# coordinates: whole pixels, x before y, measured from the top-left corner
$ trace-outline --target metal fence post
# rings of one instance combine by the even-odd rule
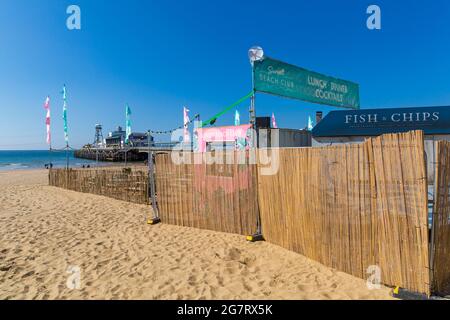
[[[148,138],[147,136],[148,144],[148,161],[149,181],[149,185],[152,205],[153,213],[153,217],[146,222],[151,225],[157,224],[161,221],[159,217],[158,206],[157,208],[156,199],[155,177],[155,170],[153,160],[153,153],[150,149],[150,131],[148,131]]]

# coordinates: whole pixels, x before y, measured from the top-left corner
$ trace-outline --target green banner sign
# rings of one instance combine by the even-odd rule
[[[359,109],[360,105],[359,96],[359,85],[355,83],[330,77],[295,66],[266,57],[262,60],[254,62],[254,89],[257,91],[286,97],[315,103],[355,109]]]

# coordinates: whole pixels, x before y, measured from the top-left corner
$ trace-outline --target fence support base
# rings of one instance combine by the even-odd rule
[[[430,299],[427,295],[420,293],[409,291],[409,290],[398,287],[397,287],[393,289],[392,294],[393,297],[398,299],[405,300],[428,300]]]
[[[259,233],[256,233],[258,234],[250,235],[246,237],[247,241],[251,242],[264,241],[263,235]]]
[[[147,221],[147,224],[151,225],[155,225],[161,222],[160,218],[158,217],[154,218],[152,218]]]

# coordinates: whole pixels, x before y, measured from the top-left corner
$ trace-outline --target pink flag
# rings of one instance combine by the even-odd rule
[[[185,106],[183,109],[184,123],[184,141],[185,143],[189,143],[190,141],[190,137],[188,127],[190,121],[188,113],[189,113],[189,108],[188,110]]]
[[[274,113],[272,113],[272,127],[274,128],[278,128],[275,117]]]
[[[47,111],[46,118],[46,122],[47,136],[46,140],[47,144],[51,146],[51,139],[50,122],[51,124],[50,115],[50,97],[47,97],[45,103],[44,102],[44,107]]]

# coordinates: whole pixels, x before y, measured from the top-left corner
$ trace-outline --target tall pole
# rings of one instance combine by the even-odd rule
[[[151,182],[151,168],[150,161],[152,160],[150,150],[150,130],[148,130],[147,135],[147,139],[148,147],[147,145],[148,151],[148,163],[147,163],[150,181]],[[151,183],[149,184],[151,185]]]
[[[156,201],[156,193],[155,174],[155,170],[153,160],[153,153],[150,148],[150,129],[147,133],[148,137],[147,136],[148,148],[148,161],[149,183],[149,188],[152,205],[153,213],[153,217],[148,220],[148,224],[152,224],[153,225],[158,223],[161,221],[159,217],[158,207]]]
[[[51,169],[52,163],[52,148],[51,129],[51,121],[50,102],[50,96],[47,96],[46,100],[44,104],[44,108],[47,110],[46,119],[47,139],[47,141],[46,141],[49,147],[49,165],[48,163],[49,169]]]
[[[250,123],[254,129],[256,123],[255,104],[255,96],[254,77],[254,67],[252,64],[252,88],[253,94],[251,98],[251,103],[249,113],[250,111]]]
[[[252,148],[257,148],[258,144],[257,139],[258,138],[253,135],[256,134],[257,136],[256,129],[256,122],[255,101],[255,97],[256,93],[255,88],[255,78],[254,63],[252,63],[252,86],[253,94],[251,98],[250,120],[250,124],[252,125],[252,135],[251,140],[253,145]],[[258,211],[257,220],[257,231],[255,237],[256,238],[260,236],[261,236],[262,232],[260,216],[260,214]],[[258,172],[257,171],[256,178],[257,179]],[[258,186],[258,182],[257,180],[257,184]]]
[[[49,161],[50,159],[49,164],[49,169],[52,169],[52,150],[51,141],[49,144]]]
[[[69,145],[70,144],[66,143],[66,169],[69,169]]]
[[[256,92],[255,87],[255,69],[254,64],[256,60],[255,57],[258,55],[255,53],[252,58],[252,53],[253,52],[249,51],[250,55],[249,55],[252,68],[252,90],[253,94],[251,98],[250,113],[251,135],[251,140],[252,146],[257,156],[257,138],[255,134],[257,135],[256,130],[256,122],[255,99]],[[259,209],[258,208],[257,220],[256,218],[257,229],[255,234],[246,238],[249,240],[252,241],[258,241],[263,240],[262,231],[261,221]],[[258,165],[258,161],[257,159],[256,164],[256,185],[258,185],[258,176],[259,170]],[[262,52],[261,48],[257,47],[256,49]]]
[[[252,90],[253,94],[251,98],[250,115],[250,124],[252,125],[252,129],[256,131],[256,121],[255,100],[256,91],[255,84],[255,62],[258,61],[262,60],[264,57],[264,53],[262,48],[258,46],[255,46],[251,48],[250,47],[249,54],[250,63],[252,67]]]
[[[251,62],[252,72],[252,90],[253,94],[251,97],[250,111],[250,115],[249,115],[252,132],[251,137],[251,148],[255,148],[258,146],[257,137],[255,134],[257,135],[256,130],[257,130],[256,125],[256,117],[255,102],[256,98],[255,81],[255,74],[254,61]]]
[[[64,133],[66,145],[66,168],[68,171],[69,167],[69,141],[68,134],[67,115],[67,96],[66,87],[64,83],[62,94],[63,94],[63,111],[64,129]]]

